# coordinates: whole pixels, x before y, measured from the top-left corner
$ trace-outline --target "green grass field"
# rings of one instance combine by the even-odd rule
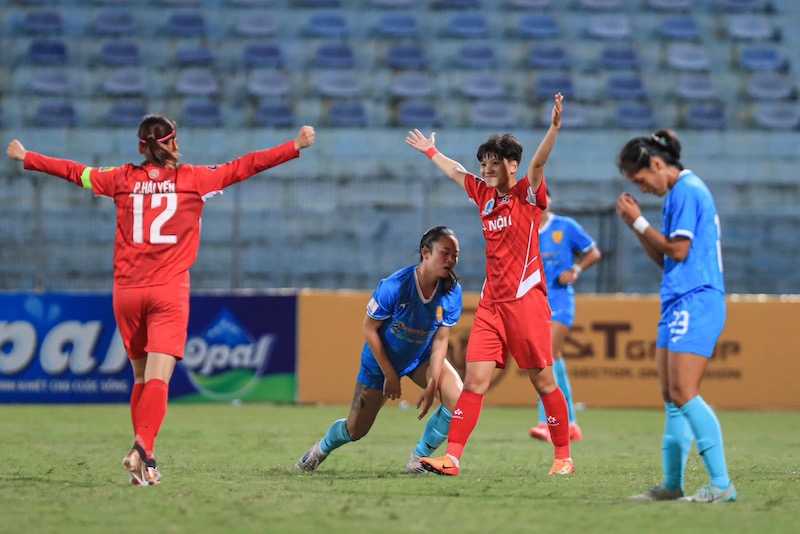
[[[674,503],[628,503],[624,498],[660,481],[660,447],[663,413],[644,410],[589,410],[579,413],[585,439],[572,448],[578,471],[574,476],[557,478],[546,475],[552,461],[552,446],[531,440],[526,433],[534,418],[533,410],[487,407],[466,449],[460,478],[405,474],[404,466],[423,427],[412,411],[387,405],[368,437],[339,449],[313,474],[295,472],[294,463],[336,418],[346,415],[346,407],[247,405],[239,407],[228,405],[172,405],[159,438],[158,457],[164,480],[160,487],[130,487],[119,462],[131,444],[128,406],[0,406],[0,533],[104,533],[307,532],[446,533],[581,532],[758,533],[797,532],[800,515],[800,413],[724,412],[719,414],[725,433],[728,461],[739,492],[739,502],[721,505],[694,505]],[[687,489],[692,491],[707,481],[702,464],[694,450],[687,471]]]

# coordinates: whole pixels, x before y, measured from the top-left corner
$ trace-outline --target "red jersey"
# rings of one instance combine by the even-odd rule
[[[489,302],[497,302],[519,299],[535,287],[546,297],[547,292],[543,274],[544,268],[539,245],[538,228],[542,212],[547,206],[546,187],[544,179],[536,193],[531,191],[527,177],[516,183],[506,195],[499,196],[496,188],[488,188],[483,180],[472,174],[466,174],[465,187],[470,198],[478,207],[483,226],[483,234],[486,241],[486,278],[482,292],[482,298]]]
[[[276,147],[248,154],[225,164],[205,166],[181,165],[174,169],[148,164],[93,168],[68,160],[53,158],[28,151],[24,161],[25,169],[40,171],[62,178],[92,191],[96,194],[111,197],[116,205],[117,222],[114,252],[114,283],[124,286],[151,286],[167,282],[180,273],[189,269],[195,262],[199,247],[202,210],[206,199],[233,184],[299,156],[292,140]]]

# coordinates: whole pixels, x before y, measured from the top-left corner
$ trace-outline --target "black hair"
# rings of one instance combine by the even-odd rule
[[[501,136],[498,134],[492,134],[488,140],[479,146],[476,156],[479,162],[482,162],[485,156],[495,156],[501,159],[506,159],[510,161],[515,161],[519,163],[521,160],[523,149],[521,144],[512,134],[505,134]]]
[[[138,136],[143,149],[143,153],[147,163],[168,167],[176,167],[180,154],[174,153],[165,146],[165,143],[174,138],[177,133],[177,124],[175,120],[168,115],[160,114],[152,114],[144,116],[140,124],[138,130]]]
[[[633,174],[644,168],[649,168],[652,156],[658,156],[668,165],[676,167],[681,170],[684,168],[680,161],[681,145],[676,134],[672,130],[662,129],[650,136],[634,138],[627,142],[620,152],[617,158],[617,165],[620,172],[626,175]]]
[[[418,250],[420,251],[420,262],[423,258],[421,252],[422,249],[426,249],[432,251],[434,243],[438,241],[443,236],[449,235],[450,236],[456,237],[454,231],[448,227],[444,226],[437,226],[426,231],[421,238]],[[443,294],[446,294],[453,290],[458,280],[458,277],[452,269],[449,275],[447,278],[441,278],[443,285]]]

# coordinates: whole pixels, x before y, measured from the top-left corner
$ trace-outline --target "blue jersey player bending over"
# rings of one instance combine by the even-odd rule
[[[544,265],[548,299],[552,311],[551,334],[552,352],[554,361],[553,370],[557,384],[563,392],[567,402],[569,418],[569,436],[571,441],[580,441],[583,435],[576,419],[571,386],[562,354],[562,348],[575,318],[575,292],[573,287],[582,272],[600,260],[601,254],[594,240],[574,218],[554,214],[551,210],[551,197],[547,190],[548,206],[543,212],[538,231],[539,235],[540,249]],[[539,401],[538,416],[538,424],[529,430],[531,437],[549,442],[551,438],[543,403]]]
[[[401,395],[401,377],[407,376],[423,389],[416,407],[420,409],[419,420],[425,416],[437,395],[442,403],[429,419],[424,431],[407,464],[406,471],[414,473],[427,473],[418,460],[422,457],[428,457],[443,443],[448,434],[452,412],[463,388],[461,378],[446,358],[450,329],[459,320],[462,309],[462,290],[454,271],[459,252],[458,240],[451,229],[440,226],[428,230],[423,236],[419,245],[420,263],[400,270],[380,282],[368,304],[363,329],[366,340],[361,355],[361,366],[356,383],[353,401],[347,418],[335,421],[322,439],[317,442],[296,462],[295,469],[314,471],[334,449],[365,436],[372,426],[380,409],[388,399],[398,399]]]
[[[716,503],[736,501],[737,493],[729,476],[724,451],[721,426],[714,412],[699,393],[702,378],[725,323],[726,309],[720,242],[720,221],[713,198],[706,184],[693,172],[684,168],[680,161],[681,146],[673,131],[661,130],[651,136],[634,138],[622,148],[617,161],[620,171],[643,192],[665,197],[663,208],[661,231],[654,229],[642,215],[640,207],[631,195],[624,193],[617,200],[616,209],[623,221],[630,225],[647,255],[663,269],[660,291],[661,311],[656,344],[656,361],[660,388],[667,412],[662,447],[663,483],[630,499],[641,501],[676,500],[687,502]],[[710,478],[710,483],[691,496],[683,496],[684,473],[693,437]]]

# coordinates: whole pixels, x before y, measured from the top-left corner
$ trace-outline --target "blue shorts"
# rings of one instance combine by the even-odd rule
[[[566,291],[559,290],[553,291],[549,289],[548,299],[551,309],[551,320],[560,322],[566,325],[570,328],[573,326],[575,314],[575,299],[574,294],[571,294]]]
[[[367,365],[362,361],[358,376],[356,381],[369,388],[383,391],[385,378],[376,361],[372,359],[372,365]],[[400,378],[412,374],[424,363],[430,360],[430,354],[425,357],[413,362],[405,369],[397,371]]]
[[[658,336],[656,345],[659,349],[665,347],[671,352],[691,353],[710,358],[724,327],[726,318],[726,306],[724,294],[716,290],[702,288],[680,298],[672,303],[663,311],[658,327]]]

